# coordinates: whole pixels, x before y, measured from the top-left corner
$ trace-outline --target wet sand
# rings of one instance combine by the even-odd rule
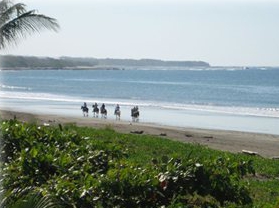
[[[79,118],[75,117],[35,114],[20,112],[7,111],[1,110],[0,113],[1,119],[11,119],[16,117],[19,120],[23,121],[36,122],[39,124],[46,124],[55,125],[60,124],[73,123],[79,126],[87,126],[97,128],[104,128],[108,126],[118,132],[132,134],[141,134],[152,135],[164,138],[166,138],[182,142],[196,143],[207,146],[210,148],[237,153],[246,150],[256,152],[261,156],[270,158],[279,156],[279,135],[275,135],[234,131],[215,130],[191,128],[173,127],[147,123],[120,121],[106,119],[87,117],[81,117]]]

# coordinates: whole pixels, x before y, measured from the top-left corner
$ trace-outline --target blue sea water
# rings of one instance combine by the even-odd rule
[[[139,105],[141,112],[140,121],[185,127],[211,128],[279,134],[279,68],[254,68],[246,69],[225,67],[193,69],[187,68],[152,68],[148,67],[138,68],[126,68],[123,70],[18,70],[0,71],[0,96],[1,100],[0,107],[4,109],[10,109],[26,111],[32,111],[75,116],[81,116],[80,106],[86,101],[90,107],[93,103],[105,103],[111,113],[116,103],[119,103],[123,111],[123,120],[129,120],[129,109],[135,105]]]

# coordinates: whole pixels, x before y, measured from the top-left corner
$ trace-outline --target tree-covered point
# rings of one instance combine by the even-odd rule
[[[10,68],[14,69],[27,68],[31,69],[36,68],[70,68],[68,67],[75,68],[81,68],[88,67],[86,68],[95,67],[115,67],[121,69],[126,66],[131,67],[141,67],[145,66],[150,67],[207,67],[211,66],[208,63],[200,61],[167,61],[151,59],[142,59],[138,60],[132,59],[112,59],[108,58],[104,59],[90,58],[66,57],[55,58],[45,57],[16,56],[8,55],[0,56],[1,62],[1,67],[5,69],[9,69]]]
[[[109,128],[99,130],[85,127],[77,127],[73,125],[61,126],[43,126],[35,124],[23,123],[16,120],[10,120],[1,122],[1,129],[3,137],[1,148],[1,176],[3,197],[0,206],[9,208],[22,203],[37,203],[45,200],[50,207],[96,207],[272,207],[276,205],[276,197],[279,193],[278,187],[270,185],[277,182],[279,162],[262,158],[252,157],[212,150],[199,145],[186,144],[156,137],[139,135],[121,134]],[[268,170],[259,168],[264,163],[268,165]]]
[[[22,68],[27,69],[32,69],[49,68],[53,69],[55,68],[59,69],[67,67],[71,67],[90,66],[94,66],[98,63],[93,61],[90,62],[86,60],[70,59],[51,58],[49,57],[20,56],[6,55],[2,55],[4,56],[0,56],[1,63],[1,67],[5,69],[10,69],[10,68],[14,69],[18,69]]]

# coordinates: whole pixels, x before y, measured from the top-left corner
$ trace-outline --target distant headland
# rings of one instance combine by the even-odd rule
[[[201,61],[168,61],[153,59],[117,59],[107,58],[103,59],[91,58],[65,57],[55,58],[47,57],[25,56],[4,55],[0,55],[1,69],[117,69],[122,69],[126,67],[180,67],[210,67],[209,63]]]

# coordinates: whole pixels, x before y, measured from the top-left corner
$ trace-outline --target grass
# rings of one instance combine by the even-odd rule
[[[236,154],[223,151],[214,150],[198,144],[187,144],[175,141],[152,136],[138,135],[129,135],[120,134],[110,129],[100,130],[85,127],[79,128],[72,126],[75,129],[86,136],[95,136],[101,138],[105,142],[110,142],[114,144],[120,144],[126,148],[130,149],[129,158],[133,163],[144,164],[148,161],[150,162],[153,158],[161,158],[165,155],[176,158],[178,157],[183,160],[187,160],[194,157],[196,161],[203,161],[206,159],[213,159],[217,157],[230,158],[231,161],[241,160],[245,161],[252,160],[256,175],[255,177],[249,177],[242,179],[247,182],[248,180],[250,192],[254,202],[254,207],[279,207],[279,161],[257,156],[252,156],[240,154],[241,153]]]
[[[84,127],[78,129],[76,130],[87,136],[98,135],[102,138],[113,143],[120,143],[132,151],[130,151],[129,160],[139,164],[144,164],[148,161],[150,161],[154,158],[160,158],[167,154],[170,157],[179,158],[186,160],[190,158],[194,158],[198,161],[202,161],[206,159],[212,159],[217,157],[230,158],[232,161],[237,160],[241,160],[245,161],[252,160],[254,168],[256,173],[256,177],[250,177],[243,179],[248,181],[250,185],[250,191],[256,205],[255,206],[261,207],[266,203],[267,207],[274,205],[274,207],[279,198],[279,161],[261,157],[245,155],[238,153],[236,154],[223,151],[214,150],[198,144],[187,144],[175,141],[152,136],[138,135],[126,135],[120,134],[110,129],[102,130],[98,130]]]

